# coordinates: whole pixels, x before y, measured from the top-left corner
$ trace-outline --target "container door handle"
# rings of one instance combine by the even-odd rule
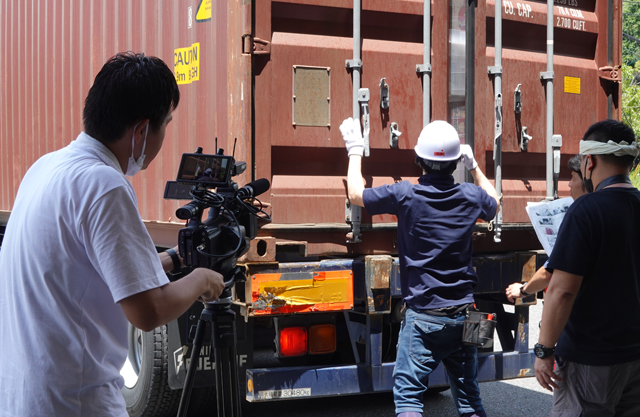
[[[362,113],[363,136],[364,138],[364,156],[368,157],[370,153],[369,140],[370,125],[369,110],[369,105],[370,93],[368,88],[360,88],[359,91],[358,101],[360,102]]]
[[[502,128],[502,95],[498,93],[495,97],[494,106],[495,114],[494,137],[494,161],[497,156],[497,151],[501,148]]]
[[[386,82],[386,78],[382,78],[380,82],[380,105],[382,109],[388,109],[389,107],[389,86]]]
[[[528,128],[524,125],[521,130],[521,138],[522,136],[521,149],[523,151],[527,151],[528,147],[528,142],[532,140],[533,138],[532,136],[528,134]]]
[[[398,140],[402,133],[398,129],[398,123],[394,122],[393,121],[390,125],[390,147],[393,148],[397,148],[398,146]]]

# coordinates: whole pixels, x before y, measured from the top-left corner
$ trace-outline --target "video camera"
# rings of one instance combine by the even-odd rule
[[[237,259],[248,251],[250,240],[257,236],[258,218],[270,221],[270,217],[262,209],[262,204],[255,198],[269,189],[270,185],[268,179],[259,179],[240,188],[231,178],[244,172],[246,168],[246,162],[236,162],[233,156],[224,155],[224,151],[220,148],[216,154],[203,154],[200,146],[194,154],[183,153],[176,181],[167,181],[164,195],[164,199],[192,199],[176,211],[176,217],[187,221],[186,226],[179,231],[179,252],[186,266],[192,268],[202,267],[215,270],[223,275],[227,286],[233,282],[234,278],[239,272],[236,267]],[[209,209],[207,219],[202,220],[205,209]]]
[[[176,211],[176,217],[187,221],[186,226],[179,231],[179,252],[186,266],[192,268],[202,267],[214,270],[223,275],[225,288],[217,301],[205,303],[193,339],[193,348],[178,411],[180,417],[186,416],[201,347],[205,342],[206,326],[212,324],[212,358],[216,364],[216,395],[219,415],[241,416],[239,381],[236,360],[235,312],[230,309],[232,301],[231,289],[235,282],[245,281],[244,271],[237,264],[237,259],[249,250],[250,240],[257,236],[257,218],[270,221],[270,217],[262,209],[262,203],[255,198],[269,189],[270,185],[268,179],[259,179],[240,188],[231,178],[244,172],[246,168],[246,162],[236,162],[233,156],[226,156],[221,148],[213,155],[203,154],[200,146],[194,154],[183,153],[176,181],[167,182],[164,199],[192,199]],[[202,220],[205,209],[209,209],[206,220]]]

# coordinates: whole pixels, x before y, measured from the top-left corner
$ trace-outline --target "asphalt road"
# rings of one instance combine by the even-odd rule
[[[282,417],[286,416],[307,417],[374,417],[395,417],[392,393],[381,393],[368,395],[296,400],[277,402],[245,404],[243,411],[243,417]],[[481,383],[480,388],[485,409],[489,417],[538,417],[549,416],[552,398],[552,394],[540,387],[535,378],[521,378],[513,380]],[[453,417],[458,416],[449,390],[445,392],[429,395],[425,399],[424,417]],[[539,300],[537,305],[530,308],[530,333],[529,344],[531,348],[538,341],[538,325],[541,315],[542,305]],[[495,350],[500,350],[498,342]]]

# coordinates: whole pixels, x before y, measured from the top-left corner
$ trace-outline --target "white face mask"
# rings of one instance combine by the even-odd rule
[[[125,174],[127,176],[133,176],[139,172],[143,166],[143,163],[146,155],[144,153],[146,145],[147,133],[148,133],[149,123],[147,123],[143,145],[142,151],[140,156],[136,162],[134,157],[135,137],[135,131],[139,123],[134,126],[134,132],[132,136],[132,153],[129,158],[128,163],[127,170]]]

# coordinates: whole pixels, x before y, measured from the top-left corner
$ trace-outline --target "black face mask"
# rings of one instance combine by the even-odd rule
[[[591,193],[594,191],[592,179],[588,179],[586,178],[587,172],[586,166],[587,164],[587,158],[585,158],[585,176],[582,178],[584,187],[587,192],[587,193]]]

